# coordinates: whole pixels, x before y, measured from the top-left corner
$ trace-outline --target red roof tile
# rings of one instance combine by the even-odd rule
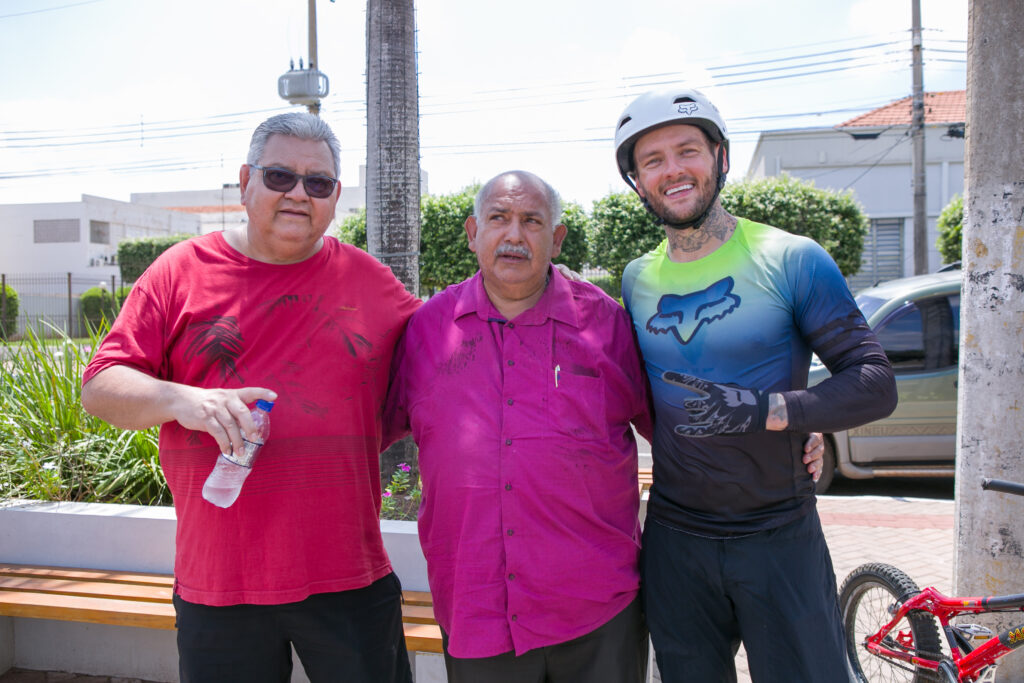
[[[966,94],[964,90],[924,93],[925,117],[925,124],[964,123],[966,116]],[[899,125],[910,125],[912,121],[912,97],[906,97],[879,108],[858,116],[838,125],[837,128],[858,127],[879,127]]]

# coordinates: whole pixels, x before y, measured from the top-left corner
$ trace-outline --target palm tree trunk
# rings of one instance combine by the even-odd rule
[[[367,0],[367,143],[366,216],[368,251],[391,269],[413,295],[419,294],[420,191],[418,104],[415,46],[415,21],[413,0]],[[398,463],[405,462],[413,466],[413,474],[418,475],[414,444],[407,438],[381,455],[381,482],[385,487]]]

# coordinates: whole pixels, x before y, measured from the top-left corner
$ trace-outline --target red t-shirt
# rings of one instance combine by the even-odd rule
[[[279,394],[271,415],[270,435],[236,503],[224,510],[203,500],[201,490],[220,450],[211,436],[169,421],[160,427],[160,457],[174,500],[178,520],[175,568],[177,594],[186,600],[206,605],[277,604],[299,601],[312,594],[362,588],[392,571],[379,532],[380,489],[378,456],[381,436],[380,418],[393,350],[417,302],[387,268],[364,252],[326,236],[322,250],[304,262],[275,266],[244,257],[215,232],[177,245],[165,252],[140,278],[85,373],[83,383],[110,365],[127,365],[155,377],[192,386],[234,388],[261,385]]]

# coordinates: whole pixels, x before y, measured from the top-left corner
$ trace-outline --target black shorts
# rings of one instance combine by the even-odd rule
[[[405,644],[401,613],[401,586],[396,576],[391,574],[362,589],[313,595],[301,602],[278,605],[242,605],[214,607],[187,602],[174,594],[174,604],[177,615],[180,682],[185,683],[280,683],[290,681],[292,667],[291,649],[293,645],[311,682],[348,681],[363,683],[411,683],[411,670]]]
[[[819,683],[850,683],[833,568],[816,509],[800,519],[777,528],[748,535],[724,539],[710,539],[671,528],[648,517],[644,530],[641,561],[646,613],[659,670],[665,683],[691,682],[712,683],[736,682],[734,658],[741,640],[746,650],[751,678],[756,683],[789,683],[800,681]]]
[[[589,633],[561,644],[531,650],[519,656],[512,652],[481,658],[453,658],[447,652],[447,638],[445,637],[445,660],[448,683],[641,683],[646,680],[649,647],[648,634],[643,619],[641,599],[638,597],[612,619]]]

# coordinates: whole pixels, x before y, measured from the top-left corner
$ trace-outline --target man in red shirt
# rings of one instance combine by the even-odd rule
[[[448,682],[640,683],[647,669],[647,634],[639,601],[639,545],[637,451],[631,423],[648,439],[652,429],[644,376],[626,310],[592,284],[568,280],[551,265],[566,234],[557,192],[532,173],[513,171],[497,176],[482,187],[465,229],[481,271],[430,299],[413,317],[398,348],[385,416],[385,443],[410,430],[418,445],[423,488],[419,524],[436,617],[443,631]]]
[[[85,372],[82,399],[85,409],[121,428],[141,429],[160,424],[160,457],[178,514],[174,587],[182,681],[289,681],[293,644],[311,681],[411,681],[401,621],[400,590],[380,538],[379,423],[393,350],[408,318],[419,304],[387,269],[366,253],[325,236],[338,198],[339,144],[327,125],[313,115],[293,113],[273,117],[257,127],[239,179],[249,220],[246,226],[191,239],[167,250],[137,281],[122,311]],[[220,453],[242,448],[242,436],[254,430],[247,405],[259,399],[275,401],[270,435],[236,503],[222,510],[201,498],[202,486]]]

